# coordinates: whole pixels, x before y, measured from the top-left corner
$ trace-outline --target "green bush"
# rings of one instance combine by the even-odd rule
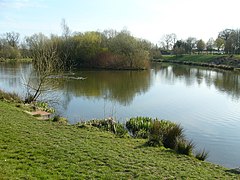
[[[108,119],[104,119],[100,120],[96,119],[88,121],[82,122],[80,122],[76,125],[80,128],[92,127],[96,127],[105,131],[107,131],[111,132],[115,134],[119,137],[125,137],[125,135],[129,132],[125,129],[124,125],[118,122],[118,123],[113,120],[113,118],[106,118]]]
[[[21,57],[20,51],[15,47],[13,47],[9,45],[5,46],[1,51],[0,49],[0,57],[4,58],[5,59],[16,59]]]
[[[183,132],[183,128],[179,125],[169,121],[163,120],[157,120],[157,119],[152,122],[152,125],[149,131],[149,139],[147,144],[154,145],[162,145],[167,148],[176,149],[177,141],[184,138]]]
[[[59,115],[55,115],[52,120],[53,122],[57,122],[57,123],[65,125],[68,124],[68,120],[66,118],[62,117]]]
[[[135,118],[131,118],[126,122],[126,126],[128,130],[134,138],[135,137],[147,138],[148,136],[149,131],[151,127],[152,121],[152,119],[148,117],[137,117]]]
[[[119,137],[125,137],[128,132],[125,128],[123,124],[117,123],[115,125],[116,130],[115,134]]]
[[[41,101],[35,103],[36,107],[37,108],[42,110],[46,112],[53,113],[55,112],[55,109],[54,109],[50,107],[49,107],[48,103],[44,102],[39,102]]]

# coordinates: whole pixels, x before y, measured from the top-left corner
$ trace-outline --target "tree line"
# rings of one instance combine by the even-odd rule
[[[149,67],[149,60],[152,58],[161,56],[159,48],[155,46],[150,42],[146,40],[134,37],[129,31],[123,30],[119,32],[115,30],[105,30],[102,32],[95,31],[83,32],[85,33],[79,32],[71,33],[68,26],[66,24],[63,20],[62,27],[63,31],[61,36],[51,34],[49,37],[41,33],[23,38],[25,39],[20,44],[19,37],[19,33],[12,32],[3,34],[0,40],[0,58],[8,59],[23,58],[32,58],[34,64],[38,67],[46,67],[49,65],[56,69],[69,69],[80,66],[115,69],[145,69]]]
[[[164,35],[159,46],[154,44],[147,40],[134,37],[128,30],[117,31],[112,29],[101,31],[75,32],[72,34],[64,19],[62,22],[62,35],[55,35],[53,34],[49,37],[41,33],[36,34],[24,38],[20,42],[20,34],[15,32],[8,32],[0,35],[0,59],[8,59],[29,58],[33,59],[34,64],[48,65],[52,62],[51,66],[54,66],[55,69],[70,69],[77,66],[117,69],[144,69],[148,68],[150,59],[159,58],[161,57],[161,53],[179,55],[184,54],[201,53],[205,52],[210,53],[240,54],[240,29],[226,29],[221,31],[216,39],[210,38],[206,43],[202,39],[198,40],[193,37],[189,37],[185,40],[177,40],[177,37],[175,33]]]
[[[173,34],[167,34],[162,37],[162,41],[160,43],[160,49],[161,47],[163,53],[173,53],[177,55],[185,54],[200,53],[204,52],[211,53],[215,52],[215,53],[236,54],[240,54],[240,31],[239,29],[233,30],[235,29],[226,29],[220,32],[219,33],[217,39],[211,38],[206,42],[205,42],[201,39],[198,40],[194,37],[189,37],[185,40],[177,40],[176,34],[172,33]]]

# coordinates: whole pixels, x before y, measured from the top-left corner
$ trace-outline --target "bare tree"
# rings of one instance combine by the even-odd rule
[[[61,25],[62,31],[62,36],[66,39],[68,39],[70,37],[71,33],[70,29],[66,23],[65,19],[62,19]]]
[[[177,38],[176,34],[172,33],[171,34],[167,34],[162,37],[162,42],[160,42],[162,46],[165,46],[164,49],[169,50],[171,50],[172,49],[174,44],[175,44]]]
[[[27,39],[30,48],[32,53],[33,63],[34,70],[28,78],[26,84],[27,88],[27,92],[25,102],[29,103],[37,100],[44,92],[48,92],[52,90],[54,90],[54,86],[57,81],[52,79],[53,75],[63,72],[64,68],[63,62],[61,60],[58,56],[57,51],[57,47],[55,43],[50,40],[45,36],[41,34],[36,34]]]
[[[207,41],[206,46],[207,51],[212,53],[212,52],[214,49],[215,42],[213,38],[211,38]]]
[[[15,48],[17,47],[19,43],[19,39],[20,35],[21,34],[13,32],[9,32],[5,34],[5,36],[7,43],[11,46]]]

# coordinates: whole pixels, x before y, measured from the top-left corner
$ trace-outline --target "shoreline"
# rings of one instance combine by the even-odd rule
[[[154,62],[162,62],[171,63],[188,65],[193,66],[200,66],[205,67],[216,68],[225,70],[236,71],[240,71],[240,59],[237,58],[231,55],[230,56],[226,55],[222,56],[223,55],[185,55],[181,56],[163,56],[163,58],[161,59],[156,59],[151,61]]]
[[[77,178],[104,178],[108,173],[108,178],[118,178],[120,173],[122,178],[130,179],[138,177],[159,178],[169,178],[173,177],[178,178],[190,178],[197,179],[206,178],[233,179],[240,178],[239,173],[236,169],[230,169],[213,163],[201,161],[189,156],[178,154],[171,150],[163,147],[148,147],[144,146],[145,140],[141,139],[124,137],[124,138],[117,137],[112,133],[100,130],[96,128],[62,124],[55,122],[38,120],[24,112],[13,103],[0,100],[0,131],[1,129],[0,141],[4,142],[0,154],[5,160],[0,162],[0,176],[12,178],[19,177],[36,177],[41,178],[41,177],[64,178],[68,177]],[[25,162],[23,166],[21,162]]]

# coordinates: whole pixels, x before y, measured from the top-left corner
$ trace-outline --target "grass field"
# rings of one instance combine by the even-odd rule
[[[203,162],[191,157],[177,154],[170,150],[164,148],[143,146],[146,140],[129,138],[118,138],[113,134],[96,129],[90,128],[79,128],[73,125],[62,125],[48,121],[43,121],[37,120],[23,112],[20,108],[15,107],[12,103],[7,103],[0,100],[0,179],[98,179],[158,179],[240,179],[240,175],[230,172],[225,168],[207,162]]]
[[[180,60],[184,61],[199,62],[206,62],[206,63],[211,61],[211,60],[216,58],[220,56],[218,55],[185,55],[181,56],[163,56],[164,59],[169,60]]]
[[[170,60],[174,61],[175,60],[182,61],[199,62],[203,63],[207,63],[211,62],[217,58],[224,57],[229,57],[229,55],[221,55],[205,54],[195,54],[191,55],[184,55],[180,56],[170,55],[163,55],[163,60]],[[234,55],[233,58],[236,59],[240,60],[240,55]]]

